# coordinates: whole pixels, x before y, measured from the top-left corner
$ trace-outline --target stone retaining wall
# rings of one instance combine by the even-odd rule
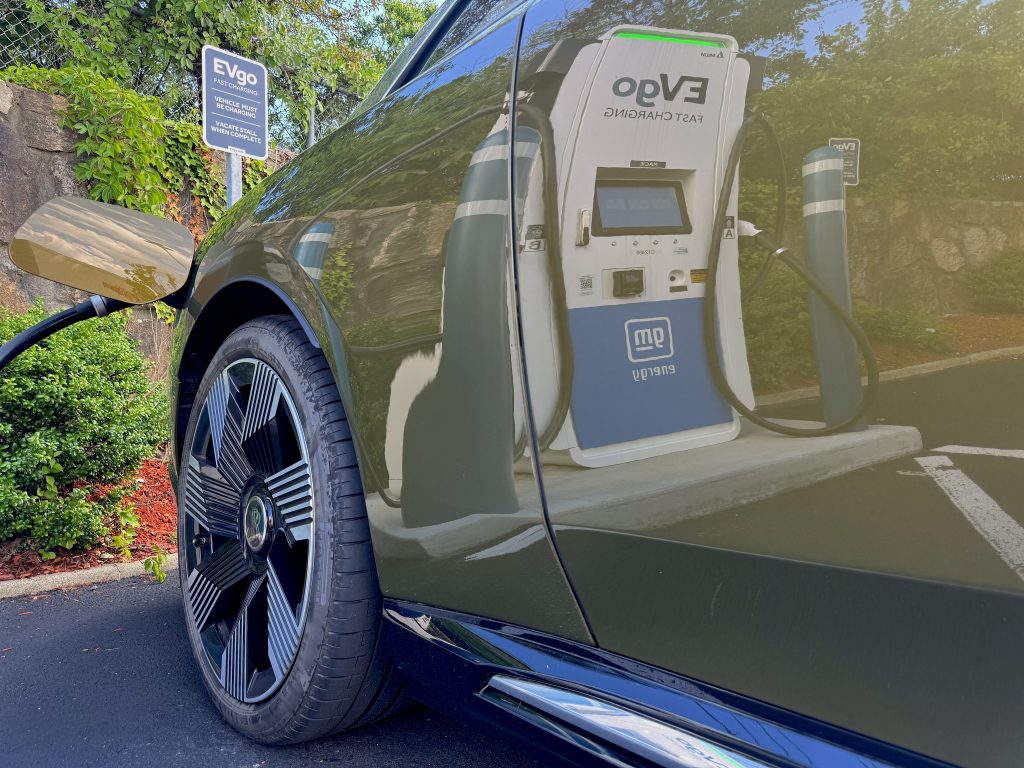
[[[67,103],[62,97],[38,92],[0,81],[0,305],[20,312],[39,295],[51,309],[66,306],[79,299],[80,293],[41,278],[27,275],[15,267],[9,258],[7,248],[17,229],[37,207],[54,197],[66,195],[84,195],[87,191],[75,179],[74,171],[77,161],[75,153],[76,134],[61,128],[61,114]]]
[[[853,290],[854,295],[876,305],[903,307],[909,306],[927,314],[959,313],[971,309],[966,277],[1004,249],[1024,249],[1024,202],[997,202],[967,199],[934,201],[894,201],[888,204],[858,201],[855,192],[848,194],[849,242]]]

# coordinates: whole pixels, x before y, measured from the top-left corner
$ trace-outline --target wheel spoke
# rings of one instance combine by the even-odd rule
[[[189,574],[187,587],[193,614],[197,629],[203,631],[218,601],[225,592],[251,573],[244,557],[242,544],[237,541],[232,541],[220,547],[210,560],[201,564]]]
[[[240,495],[221,475],[213,465],[191,456],[185,484],[185,511],[211,533],[227,538],[238,539],[238,510],[240,502]]]
[[[265,577],[258,577],[251,582],[241,606],[236,620],[222,654],[220,680],[226,691],[239,700],[244,700],[249,680],[249,661],[248,657],[249,631],[248,609],[253,598],[263,583]]]
[[[266,482],[276,509],[281,518],[281,525],[291,545],[296,541],[310,539],[313,514],[313,505],[311,476],[308,462],[304,459],[267,478]]]
[[[239,402],[238,392],[229,374],[225,372],[215,383],[210,392],[207,402],[217,468],[232,487],[240,492],[249,477],[253,474],[253,470],[242,448],[242,412]]]
[[[277,410],[280,396],[280,383],[277,375],[266,363],[256,362],[250,392],[241,432],[241,439],[245,441],[268,422],[273,417]]]
[[[270,565],[267,575],[268,634],[267,641],[268,655],[275,674],[279,678],[283,676],[291,662],[299,643],[300,625],[289,603],[282,586],[272,565]]]

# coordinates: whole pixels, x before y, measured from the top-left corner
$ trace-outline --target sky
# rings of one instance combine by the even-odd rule
[[[836,4],[828,8],[817,18],[805,24],[804,29],[805,34],[804,49],[809,55],[817,52],[815,37],[823,33],[832,33],[840,26],[849,22],[858,23],[861,19],[863,12],[862,0],[840,0]]]

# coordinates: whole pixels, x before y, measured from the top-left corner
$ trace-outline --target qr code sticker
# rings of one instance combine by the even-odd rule
[[[593,276],[579,276],[578,280],[579,284],[579,295],[589,295],[593,294]]]

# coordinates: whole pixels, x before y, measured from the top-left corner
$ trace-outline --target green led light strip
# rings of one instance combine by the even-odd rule
[[[682,38],[651,34],[632,32],[618,32],[613,36],[618,37],[649,40],[664,41],[690,45],[718,48],[724,48],[725,44],[717,41],[689,38]]]

